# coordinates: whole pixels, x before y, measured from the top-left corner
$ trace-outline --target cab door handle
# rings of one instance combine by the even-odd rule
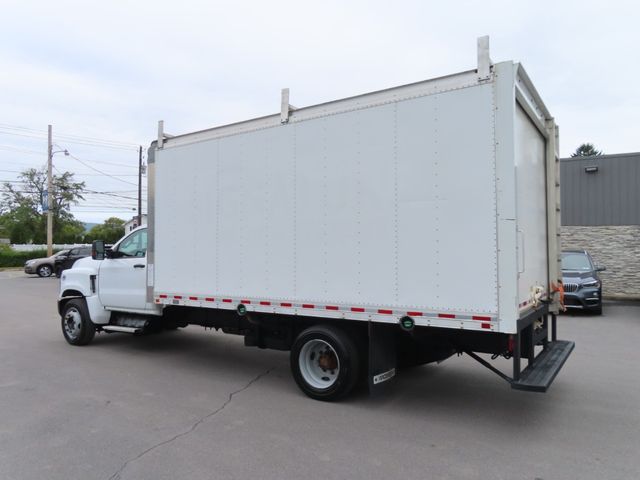
[[[145,265],[143,264],[136,264],[132,267],[135,268],[145,268]]]

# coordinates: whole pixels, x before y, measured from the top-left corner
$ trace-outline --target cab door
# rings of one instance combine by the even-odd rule
[[[146,295],[146,266],[147,228],[135,230],[116,245],[101,263],[99,272],[98,283],[99,296],[102,304],[108,309],[121,310],[142,310],[147,308]]]

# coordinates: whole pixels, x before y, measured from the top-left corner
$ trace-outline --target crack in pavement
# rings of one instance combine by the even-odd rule
[[[267,370],[257,375],[241,388],[230,393],[227,400],[219,407],[215,410],[197,420],[190,428],[185,431],[175,435],[168,439],[158,443],[150,447],[139,454],[123,463],[117,471],[109,477],[109,480],[121,480],[121,475],[128,465],[138,460],[155,449],[168,444],[193,432],[202,423],[218,414],[228,406],[232,400],[234,396],[246,390],[253,384],[274,370],[277,367],[272,367]]]

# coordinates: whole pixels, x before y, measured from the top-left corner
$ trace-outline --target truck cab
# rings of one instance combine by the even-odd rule
[[[98,263],[98,291],[101,303],[107,309],[125,309],[129,311],[142,311],[146,313],[152,306],[146,302],[146,288],[147,278],[146,273],[147,227],[141,227],[133,231],[122,239],[111,248],[104,251],[104,259]]]
[[[79,312],[78,304],[83,300],[86,306],[86,312],[93,324],[107,330],[114,317],[125,313],[131,319],[132,314],[144,316],[149,315],[156,316],[162,313],[155,304],[147,302],[146,288],[147,284],[147,261],[146,257],[147,243],[147,227],[139,227],[128,234],[110,248],[104,249],[104,242],[97,241],[92,248],[92,256],[81,259],[70,269],[64,271],[61,276],[60,293],[58,304],[59,313],[63,313],[68,303],[75,300],[74,305]],[[69,324],[73,323],[75,316],[71,315]],[[75,340],[69,336],[65,334],[68,340]],[[119,329],[115,331],[129,331]]]

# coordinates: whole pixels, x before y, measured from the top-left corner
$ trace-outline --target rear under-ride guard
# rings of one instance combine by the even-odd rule
[[[373,395],[381,391],[389,384],[396,374],[396,365],[397,361],[395,336],[399,326],[395,324],[374,323],[370,321],[368,324],[368,338],[369,342],[368,355],[368,382],[369,392]]]

